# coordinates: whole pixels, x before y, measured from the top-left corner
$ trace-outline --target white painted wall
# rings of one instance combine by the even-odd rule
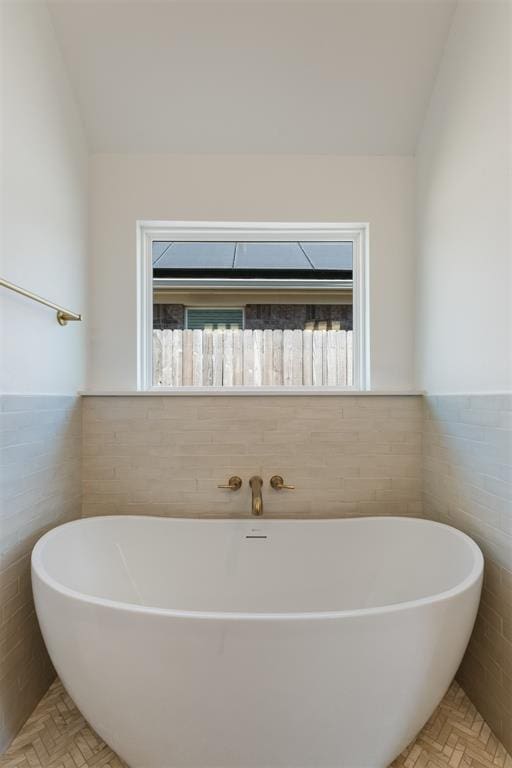
[[[47,6],[40,2],[1,3],[1,130],[0,275],[76,312],[85,311],[87,214],[87,157],[80,118],[70,89]],[[59,326],[52,311],[0,288],[0,392],[41,393],[74,392],[83,385],[85,370],[85,323],[70,323],[65,329]]]
[[[136,388],[136,220],[313,221],[370,222],[371,329],[372,387],[379,389],[410,389],[413,384],[414,283],[413,232],[414,206],[414,159],[406,157],[252,156],[120,155],[95,155],[91,162],[91,223],[90,326],[91,362],[89,388],[102,390]]]
[[[458,4],[418,148],[417,234],[418,238],[417,311],[417,384],[432,393],[508,391],[512,389],[511,170],[512,127],[511,122],[511,5],[507,2],[470,2]]]

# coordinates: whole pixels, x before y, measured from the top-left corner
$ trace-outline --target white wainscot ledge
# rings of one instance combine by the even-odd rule
[[[422,391],[410,390],[361,390],[324,386],[320,387],[306,386],[287,387],[283,386],[261,386],[255,387],[247,386],[239,387],[187,386],[183,387],[169,388],[161,387],[148,390],[92,390],[80,392],[81,396],[92,397],[96,396],[111,397],[124,397],[201,396],[205,397],[216,396],[335,396],[421,396],[426,394]]]

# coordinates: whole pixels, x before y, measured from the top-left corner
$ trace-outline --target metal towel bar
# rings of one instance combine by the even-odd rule
[[[28,298],[52,309],[56,311],[57,320],[59,324],[63,326],[67,324],[68,321],[82,321],[82,315],[70,311],[32,292],[22,288],[0,277],[0,285],[12,291]]]

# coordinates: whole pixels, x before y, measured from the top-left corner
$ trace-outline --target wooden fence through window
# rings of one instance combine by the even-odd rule
[[[351,386],[353,382],[353,332],[340,330],[252,330],[230,329],[206,330],[153,330],[153,386],[179,387],[184,386],[212,386],[216,387],[281,385],[288,386],[312,385],[319,386]]]

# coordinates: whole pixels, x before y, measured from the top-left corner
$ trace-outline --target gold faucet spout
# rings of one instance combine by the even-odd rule
[[[257,476],[253,476],[249,481],[249,483],[252,493],[252,507],[251,511],[253,516],[261,516],[263,513],[263,503],[261,489],[262,489],[263,481],[261,477]]]

